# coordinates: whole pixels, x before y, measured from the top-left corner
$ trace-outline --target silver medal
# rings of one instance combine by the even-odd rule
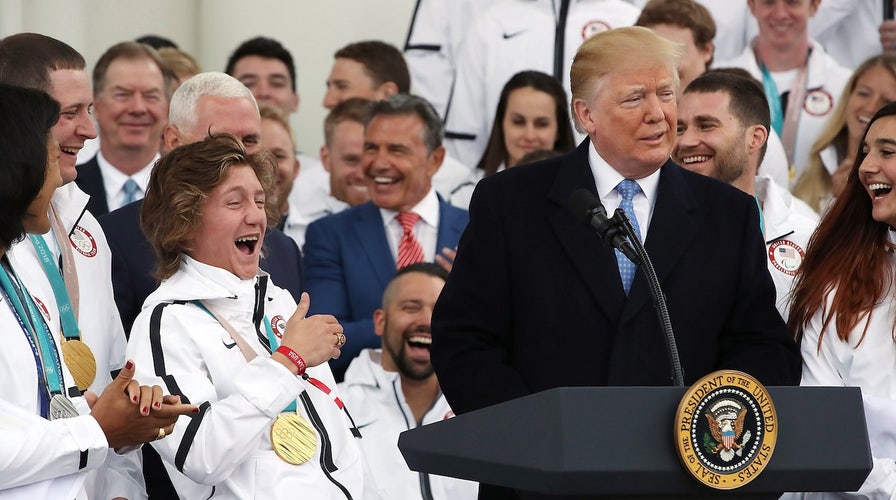
[[[68,398],[61,394],[57,394],[52,397],[50,404],[49,419],[52,420],[76,417],[79,415],[78,411],[71,401]]]

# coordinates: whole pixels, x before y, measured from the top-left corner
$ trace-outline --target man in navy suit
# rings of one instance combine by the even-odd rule
[[[231,133],[241,140],[250,152],[258,151],[261,131],[260,117],[256,102],[250,91],[236,79],[222,73],[202,73],[185,81],[177,90],[171,100],[169,122],[164,131],[165,148],[170,149],[202,139],[210,133]],[[153,276],[155,257],[140,227],[139,216],[142,203],[138,201],[101,217],[100,221],[113,252],[112,275],[116,302],[127,333],[145,301],[145,297],[158,286]],[[303,288],[303,274],[302,256],[294,241],[275,228],[269,228],[265,238],[265,254],[260,267],[269,273],[274,283],[289,290],[298,302]]]
[[[479,183],[470,204],[470,221],[458,247],[455,265],[433,312],[432,361],[444,393],[455,412],[467,412],[559,386],[652,386],[672,384],[671,365],[662,329],[653,306],[646,278],[616,256],[613,248],[566,207],[571,194],[582,187],[599,198],[610,214],[619,206],[629,212],[650,255],[666,297],[686,385],[717,369],[737,369],[751,374],[767,385],[796,385],[799,381],[801,364],[798,349],[775,307],[775,290],[765,264],[765,252],[755,200],[735,188],[685,170],[668,160],[676,140],[677,63],[682,48],[639,26],[606,31],[583,42],[571,68],[572,105],[578,123],[589,137],[571,154],[516,168],[488,178]],[[534,498],[538,496],[482,485],[480,498]]]
[[[174,76],[166,67],[154,49],[139,42],[126,41],[111,46],[99,59],[93,71],[94,113],[101,138],[99,150],[93,158],[78,167],[77,185],[91,197],[86,208],[98,217],[143,197],[153,165],[158,158],[163,129],[168,120],[168,111],[171,88]]]
[[[311,296],[311,314],[324,313],[335,315],[343,326],[348,339],[339,359],[330,361],[336,379],[341,381],[348,363],[364,349],[379,346],[379,339],[374,332],[371,314],[380,307],[383,291],[399,265],[423,260],[439,262],[449,268],[453,251],[468,220],[467,212],[449,205],[437,195],[432,186],[432,178],[438,170],[444,157],[442,122],[430,104],[421,98],[406,94],[397,94],[372,104],[365,125],[362,167],[368,182],[371,201],[321,219],[308,226],[304,248],[308,289]],[[416,256],[407,261],[401,258],[404,238],[410,239],[399,220],[404,214],[415,214],[410,233],[420,246]]]

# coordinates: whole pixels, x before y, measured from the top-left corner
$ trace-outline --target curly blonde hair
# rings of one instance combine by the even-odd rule
[[[160,281],[172,276],[179,268],[183,254],[189,251],[189,238],[200,220],[205,202],[212,191],[227,178],[233,167],[246,165],[253,169],[265,193],[266,198],[265,209],[269,226],[275,225],[279,218],[275,187],[276,181],[276,164],[272,155],[266,150],[251,154],[247,153],[242,143],[232,134],[215,134],[204,140],[178,147],[159,159],[153,168],[141,211],[141,226],[157,257],[155,277]]]

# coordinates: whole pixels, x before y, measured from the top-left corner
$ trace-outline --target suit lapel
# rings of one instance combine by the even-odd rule
[[[452,207],[439,196],[439,223],[436,248],[436,255],[440,254],[442,248],[448,247],[453,248],[456,246],[466,226],[466,222],[457,210],[452,210]]]
[[[554,183],[547,196],[554,203],[548,219],[562,247],[575,266],[591,293],[597,305],[612,322],[618,317],[625,303],[625,298],[613,250],[610,245],[602,240],[595,232],[572,215],[567,207],[568,197],[576,190],[582,188],[587,189],[597,196],[595,184],[588,160],[589,141],[585,140],[576,150],[563,159]]]
[[[354,230],[357,236],[361,252],[369,261],[383,288],[394,275],[396,270],[396,263],[390,251],[383,221],[378,208],[371,202],[367,202],[358,209],[353,222]]]
[[[646,239],[645,246],[661,285],[672,272],[689,247],[696,233],[697,228],[691,216],[697,207],[693,194],[684,181],[680,167],[669,161],[663,167],[658,184],[656,201]],[[649,286],[640,269],[634,279],[621,321],[623,323],[636,315],[642,307],[651,301]]]

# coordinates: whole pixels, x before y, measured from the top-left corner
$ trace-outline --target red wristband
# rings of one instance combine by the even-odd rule
[[[301,356],[296,352],[287,346],[283,345],[277,348],[275,352],[281,353],[294,363],[298,369],[298,375],[302,375],[305,373],[307,366],[305,362]]]

